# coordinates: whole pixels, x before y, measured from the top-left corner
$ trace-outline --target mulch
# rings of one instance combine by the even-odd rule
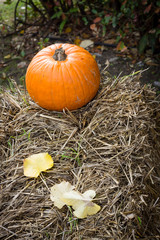
[[[32,101],[23,87],[17,86],[14,81],[11,89],[1,88],[0,97],[0,161],[1,165],[0,178],[0,239],[58,239],[73,240],[86,239],[100,240],[107,239],[112,240],[147,239],[156,240],[160,239],[160,163],[159,159],[160,149],[160,109],[159,100],[154,90],[149,85],[141,86],[139,82],[141,72],[123,77],[114,79],[109,77],[105,69],[102,74],[101,86],[97,95],[92,101],[82,108],[71,112],[66,109],[62,112],[49,111],[41,108]],[[55,208],[50,198],[50,188],[55,184],[64,181],[69,181],[80,193],[92,188],[96,193],[96,197],[94,202],[101,206],[101,210],[97,214],[84,219],[76,219],[67,205],[61,209]],[[41,152],[48,152],[54,160],[54,168],[42,173],[37,179],[25,177],[23,173],[23,160],[30,155]]]

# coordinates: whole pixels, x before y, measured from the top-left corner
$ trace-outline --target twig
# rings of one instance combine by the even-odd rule
[[[18,6],[21,0],[18,0],[15,7],[14,12],[14,21],[15,31],[17,27],[17,22],[16,24],[17,20],[16,22],[17,10]]]
[[[15,236],[19,236],[17,234],[4,227],[1,225],[0,224],[0,228],[1,228],[7,231],[13,235]]]

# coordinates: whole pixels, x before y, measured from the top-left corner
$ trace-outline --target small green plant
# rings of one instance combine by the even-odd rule
[[[15,91],[15,87],[12,80],[10,78],[6,79],[8,80],[9,90],[10,88],[11,92],[15,93],[16,89]]]
[[[24,85],[25,80],[25,76],[23,76],[25,75],[21,76],[19,80],[21,85]]]
[[[87,24],[89,23],[87,17],[83,17],[82,19],[85,25],[89,25]]]
[[[80,153],[80,146],[78,143],[78,147],[77,150],[73,149],[72,150],[75,155],[75,157],[74,158],[80,168],[81,164],[80,155],[79,157]]]
[[[70,225],[70,229],[71,233],[75,228],[76,230],[76,227],[78,223],[78,219],[74,219],[72,210],[70,206],[67,206],[69,210],[70,214],[68,218],[68,220]]]
[[[49,38],[44,38],[46,39],[40,38],[40,39],[38,43],[40,50],[46,47],[47,42],[48,44]]]
[[[29,104],[25,98],[26,97],[22,97],[23,100],[28,107],[29,105]]]
[[[79,143],[77,149],[69,148],[70,153],[68,155],[65,153],[62,154],[61,159],[65,159],[63,158],[70,159],[76,161],[79,167],[81,166],[80,153],[80,145]]]
[[[142,221],[140,217],[138,215],[137,218],[140,225],[142,225]]]
[[[12,139],[14,139],[18,138],[18,139],[22,137],[22,136],[26,136],[29,142],[31,140],[30,136],[31,132],[29,130],[28,134],[25,130],[26,129],[22,129],[23,131],[23,133],[17,136],[10,136],[8,142],[7,142],[9,147],[11,148],[12,146]]]
[[[47,232],[45,232],[45,235],[47,239],[50,239],[50,234]]]

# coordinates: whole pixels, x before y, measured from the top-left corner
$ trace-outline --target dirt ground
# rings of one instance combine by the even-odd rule
[[[26,43],[29,39],[24,41],[24,36],[15,36],[14,35],[7,37],[0,37],[0,84],[8,84],[9,79],[14,79],[18,83],[24,84],[26,70],[29,63],[33,57],[40,49],[38,40],[34,38],[35,43],[31,44],[26,47]],[[103,70],[108,64],[107,70],[109,74],[113,77],[121,76],[125,76],[135,71],[142,70],[146,70],[142,73],[141,82],[144,84],[149,83],[154,84],[155,81],[160,81],[160,70],[158,61],[154,55],[153,58],[149,58],[150,62],[146,64],[144,59],[148,59],[147,57],[142,60],[138,60],[133,64],[133,59],[126,57],[128,56],[121,55],[112,47],[106,47],[99,53],[94,52],[94,49],[88,49],[92,54],[96,56],[96,60],[98,63],[101,70]],[[51,41],[47,42],[47,46],[56,42]]]
[[[143,84],[149,83],[153,84],[156,81],[160,80],[160,69],[158,65],[147,66],[144,61],[139,60],[134,64],[133,65],[132,60],[124,57],[117,56],[117,52],[113,49],[106,49],[106,51],[104,51],[102,57],[99,57],[98,59],[101,64],[102,68],[102,70],[105,66],[106,59],[107,60],[108,60],[110,64],[109,63],[108,72],[113,76],[125,76],[133,72],[133,71],[144,70],[146,70],[142,73],[141,82]]]

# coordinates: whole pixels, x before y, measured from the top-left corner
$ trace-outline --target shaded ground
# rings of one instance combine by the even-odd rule
[[[149,66],[143,61],[138,61],[134,64],[133,65],[132,60],[124,57],[118,56],[117,52],[112,49],[105,49],[107,50],[103,52],[102,57],[99,57],[98,59],[102,66],[102,68],[105,67],[105,61],[108,60],[110,64],[108,68],[107,68],[109,73],[113,76],[118,76],[119,74],[122,76],[128,75],[129,74],[134,71],[143,70],[147,70],[142,73],[141,81],[143,84],[148,83],[152,83],[155,81],[156,81],[160,80],[160,69],[158,65]]]
[[[47,40],[47,43],[44,43],[43,40],[38,40],[34,34],[31,39],[22,35],[11,36],[7,37],[1,37],[0,42],[0,84],[8,84],[8,79],[12,78],[19,83],[24,84],[25,75],[27,67],[32,58],[42,47],[42,45],[46,46],[58,42],[62,41],[55,41]],[[133,61],[133,59],[128,57],[123,54],[118,53],[113,47],[102,47],[97,53],[96,47],[88,49],[92,54],[96,56],[96,59],[99,65],[100,69],[104,69],[109,63],[107,70],[112,77],[115,77],[120,75],[123,76],[127,75],[134,71],[142,70],[147,69],[143,73],[141,79],[140,79],[142,83],[153,83],[156,81],[160,81],[160,70],[158,60],[158,56],[152,57],[146,57],[142,60]],[[73,43],[72,38],[69,43]]]

